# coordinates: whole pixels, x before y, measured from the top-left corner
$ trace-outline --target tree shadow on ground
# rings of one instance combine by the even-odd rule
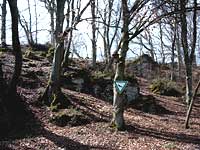
[[[129,108],[131,108],[139,110],[145,113],[153,114],[154,115],[158,115],[160,116],[166,114],[171,115],[175,113],[171,111],[166,108],[160,104],[159,104],[157,99],[154,96],[150,95],[140,95],[140,97],[134,102],[128,105]]]
[[[78,99],[74,99],[71,101],[73,101],[77,104],[75,105],[73,105],[77,107],[77,105],[80,106],[80,108],[79,108],[82,112],[82,113],[93,121],[98,122],[107,122],[109,120],[110,116],[107,115],[102,112],[101,112],[94,108],[91,108],[93,107],[86,104]]]
[[[171,141],[175,142],[179,142],[193,144],[200,144],[200,136],[187,134],[183,133],[168,132],[154,129],[155,128],[148,128],[137,125],[131,126],[133,125],[127,125],[127,130],[130,134],[134,135],[135,138],[136,134],[138,137],[145,136],[151,137],[163,140]]]
[[[67,137],[58,135],[49,130],[46,129],[44,123],[39,120],[31,110],[27,104],[25,103],[26,99],[22,100],[21,96],[17,95],[16,100],[20,101],[19,106],[17,106],[19,109],[15,110],[10,117],[13,119],[11,123],[11,126],[4,131],[4,134],[2,130],[1,132],[0,143],[0,149],[12,150],[15,144],[14,140],[26,139],[38,137],[43,137],[55,144],[57,147],[64,148],[68,150],[88,150],[92,148],[97,149],[107,149],[107,148],[99,146],[93,146],[81,144],[82,143],[73,140]],[[24,147],[19,149],[32,149],[28,146]],[[9,109],[13,109],[15,106],[13,106]],[[42,146],[45,143],[41,143]],[[20,145],[16,145],[17,148]]]
[[[85,144],[80,143],[68,138],[68,137],[61,136],[51,132],[51,131],[45,130],[43,134],[44,137],[53,142],[54,144],[57,145],[58,147],[66,149],[66,150],[90,150],[90,149],[111,149],[107,147],[104,147],[104,146],[90,146],[90,145],[84,145]],[[111,150],[112,150],[112,147]]]

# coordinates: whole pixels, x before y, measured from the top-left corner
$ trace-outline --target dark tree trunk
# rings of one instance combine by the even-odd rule
[[[10,7],[12,22],[12,38],[13,52],[15,56],[15,63],[14,72],[10,83],[9,84],[9,93],[15,93],[16,91],[16,87],[19,79],[20,73],[21,75],[22,63],[22,56],[20,44],[19,40],[18,27],[18,15],[17,0],[8,0],[8,1]]]
[[[6,12],[7,14],[6,7],[6,0],[3,0],[3,3],[1,7],[2,9],[2,14],[1,29],[1,41],[2,47],[6,47]]]
[[[95,69],[96,65],[96,57],[97,53],[96,55],[97,51],[97,50],[96,46],[97,48],[96,43],[96,21],[95,6],[96,8],[95,4],[95,0],[91,0],[91,6],[92,20],[92,64]]]

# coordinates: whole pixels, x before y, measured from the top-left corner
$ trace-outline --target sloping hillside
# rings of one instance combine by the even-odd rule
[[[116,150],[120,149],[127,150],[152,150],[174,149],[187,150],[196,150],[200,149],[200,96],[196,99],[190,122],[192,128],[185,130],[183,126],[186,112],[186,108],[182,101],[181,97],[177,97],[161,96],[150,92],[149,87],[149,80],[139,77],[137,79],[140,86],[140,93],[143,95],[141,101],[146,101],[148,106],[153,103],[157,103],[151,107],[155,111],[150,111],[147,113],[140,105],[127,107],[125,114],[125,118],[127,126],[125,131],[116,131],[110,126],[110,122],[112,113],[112,103],[103,99],[94,97],[90,94],[81,93],[81,91],[75,91],[69,90],[66,85],[62,90],[72,103],[68,109],[53,112],[47,107],[38,102],[38,98],[46,86],[50,69],[50,64],[47,59],[40,56],[33,59],[27,58],[24,59],[23,70],[20,83],[19,84],[18,91],[27,110],[27,117],[23,127],[24,128],[13,127],[13,130],[0,139],[0,149],[5,150],[9,149],[18,150],[40,150],[38,149],[47,150],[61,149],[74,150],[104,149],[111,150]],[[3,69],[6,74],[6,78],[9,78],[9,71],[12,71],[13,58],[8,52],[1,55],[3,65]]]

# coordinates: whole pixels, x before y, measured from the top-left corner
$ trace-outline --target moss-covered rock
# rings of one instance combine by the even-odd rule
[[[0,52],[5,52],[9,49],[5,48],[0,47]]]
[[[150,86],[150,90],[154,93],[162,95],[171,96],[180,96],[181,94],[181,93],[178,89],[176,83],[167,79],[156,79],[154,80],[153,80]]]
[[[76,126],[81,125],[87,123],[88,123],[89,120],[87,119],[81,111],[75,108],[69,108],[71,109],[67,109],[61,110],[53,115],[50,119],[50,123],[51,122],[59,126],[63,127],[67,125],[72,126]]]
[[[30,49],[26,50],[26,51],[24,55],[25,58],[36,60],[40,60],[40,57],[36,55],[36,53],[32,51]]]
[[[71,104],[68,97],[67,97],[61,92],[57,93],[59,94],[53,94],[51,98],[50,96],[50,102],[51,100],[50,107],[51,111],[58,111],[60,109],[69,108],[69,107]]]
[[[54,52],[55,48],[54,47],[50,47],[47,52],[46,55],[47,59],[51,62],[52,62],[54,56]]]

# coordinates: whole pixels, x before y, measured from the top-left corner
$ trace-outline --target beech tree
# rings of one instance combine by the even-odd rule
[[[128,0],[121,0],[122,14],[122,32],[120,41],[117,49],[114,53],[112,59],[114,60],[115,58],[116,65],[116,69],[115,73],[114,82],[118,80],[124,80],[125,78],[124,69],[125,71],[125,61],[127,52],[129,49],[129,42],[134,39],[138,35],[147,28],[154,23],[158,21],[159,17],[158,16],[156,20],[154,17],[155,17],[153,11],[159,9],[160,5],[155,8],[151,8],[151,10],[147,9],[146,5],[151,5],[150,0],[148,1],[136,0],[130,8],[129,5],[130,7]],[[124,113],[124,108],[126,103],[125,98],[123,93],[119,94],[116,89],[115,85],[113,85],[114,96],[113,99],[113,117],[111,123],[111,125],[116,127],[116,129],[121,130],[124,128],[125,124],[123,115]],[[152,13],[147,13],[149,11]]]
[[[62,62],[64,57],[64,43],[65,37],[67,37],[69,35],[70,31],[76,28],[77,24],[81,21],[81,17],[84,12],[88,7],[90,4],[90,0],[83,8],[76,17],[76,20],[74,21],[72,26],[70,27],[67,26],[64,31],[65,32],[62,32],[64,16],[64,5],[66,0],[57,0],[57,4],[56,21],[56,47],[54,51],[54,56],[52,65],[52,69],[50,75],[48,84],[46,89],[44,93],[40,99],[41,100],[48,105],[60,107],[66,107],[69,105],[69,101],[63,94],[61,90],[60,79],[62,66]]]
[[[43,101],[48,105],[55,105],[59,104],[62,106],[64,106],[68,104],[66,98],[65,100],[61,91],[60,82],[61,69],[61,65],[64,53],[64,39],[61,38],[63,38],[61,35],[63,31],[64,13],[64,8],[66,0],[57,0],[56,7],[57,7],[56,16],[56,28],[55,32],[56,40],[56,46],[54,52],[54,56],[53,60],[52,69],[50,76],[48,85],[44,94],[42,98],[42,102]]]

